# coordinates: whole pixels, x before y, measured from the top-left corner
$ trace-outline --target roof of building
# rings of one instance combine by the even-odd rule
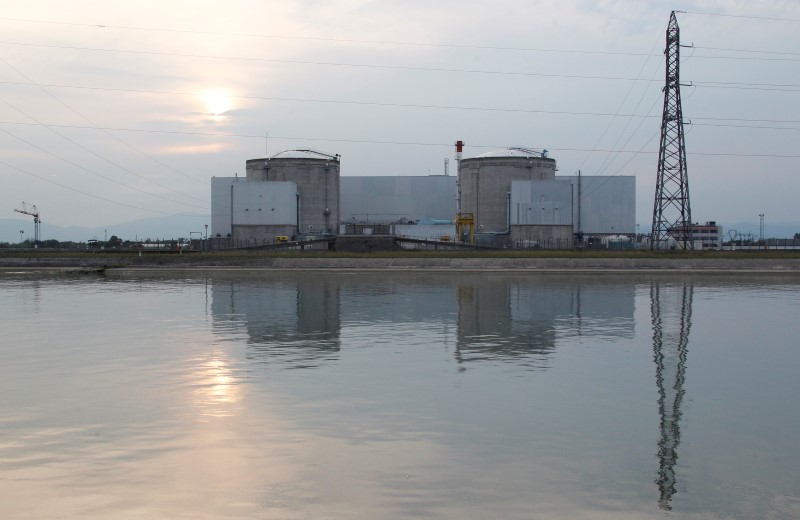
[[[310,149],[293,149],[291,150],[285,150],[277,153],[269,158],[271,159],[280,158],[305,159],[339,160],[339,154],[334,155],[319,151]]]
[[[547,158],[547,150],[537,150],[521,147],[509,147],[494,150],[478,155],[477,158],[502,157],[543,158]]]

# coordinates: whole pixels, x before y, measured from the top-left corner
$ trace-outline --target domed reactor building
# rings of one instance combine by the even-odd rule
[[[475,241],[479,244],[496,247],[567,249],[584,242],[584,236],[601,237],[622,236],[633,237],[635,230],[635,176],[557,176],[556,160],[548,156],[548,151],[516,147],[491,151],[475,157],[460,160],[458,171],[458,211],[460,215],[471,215],[474,222]]]
[[[212,177],[212,219],[210,242],[213,248],[215,240],[234,246],[268,244],[281,237],[296,240],[337,235],[340,209],[340,156],[312,150],[287,150],[267,158],[246,160],[246,177]]]
[[[571,243],[573,234],[571,215],[571,191],[569,186],[555,181],[556,161],[547,156],[547,151],[537,151],[525,148],[507,148],[488,152],[473,158],[461,160],[459,164],[459,190],[460,212],[472,214],[478,240],[486,242],[493,236],[507,236],[513,243],[522,240],[563,242],[565,245]],[[512,193],[512,183],[519,182],[535,183],[541,204],[519,204],[519,193]]]

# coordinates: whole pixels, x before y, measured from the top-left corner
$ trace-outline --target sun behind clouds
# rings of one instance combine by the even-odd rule
[[[232,108],[232,101],[230,93],[224,90],[208,90],[203,95],[203,100],[206,106],[205,113],[214,121],[222,121],[226,118],[225,113]]]

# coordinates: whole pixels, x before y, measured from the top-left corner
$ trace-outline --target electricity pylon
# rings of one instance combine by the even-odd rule
[[[666,82],[664,88],[664,103],[661,130],[661,136],[651,238],[651,249],[669,249],[669,243],[672,238],[682,249],[693,249],[691,226],[691,215],[680,91],[680,44],[679,29],[675,12],[672,11],[667,29],[665,54],[666,70]]]
[[[656,366],[656,379],[658,394],[658,405],[660,422],[658,446],[659,468],[656,481],[659,491],[659,508],[667,511],[671,510],[671,500],[676,491],[676,468],[681,435],[680,422],[682,415],[682,403],[685,391],[686,365],[692,315],[693,285],[690,281],[679,285],[666,284],[656,281],[651,284],[651,315],[653,331],[653,356]]]

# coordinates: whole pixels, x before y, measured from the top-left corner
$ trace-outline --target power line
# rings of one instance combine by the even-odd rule
[[[592,189],[586,189],[581,195],[581,199],[583,199],[595,192],[607,184],[611,178],[619,176],[624,168],[625,168],[637,157],[643,153],[652,153],[643,151],[660,134],[660,130],[657,130],[639,149],[639,150],[631,154],[627,161],[620,166],[613,174],[605,176],[607,178],[600,182],[595,184]],[[619,155],[618,153],[615,158]]]
[[[796,58],[771,58],[765,57],[743,56],[720,56],[701,54],[693,54],[695,55],[688,56],[687,59],[708,59],[729,60],[752,61],[762,61],[767,62],[771,61],[780,62],[798,62],[800,59]]]
[[[243,37],[284,40],[313,41],[328,43],[337,43],[441,48],[552,53],[622,56],[647,56],[656,54],[625,51],[608,51],[580,49],[568,49],[510,46],[479,45],[460,43],[444,43],[391,40],[380,40],[341,38],[255,33],[242,33],[154,27],[131,26],[102,23],[85,23],[5,17],[0,17],[0,21],[4,21],[91,28],[103,30],[110,29],[153,32],[160,32],[209,36]],[[696,46],[697,49],[798,56],[800,53],[731,48]],[[761,20],[796,22],[800,20],[785,18],[736,15],[679,11],[685,14],[756,19]]]
[[[371,69],[470,74],[575,79],[614,81],[643,82],[652,83],[656,80],[645,80],[638,77],[606,76],[515,71],[469,69],[391,65],[317,61],[309,60],[290,60],[271,58],[212,55],[119,49],[40,44],[0,41],[0,45],[5,45],[110,53],[116,53],[155,56],[238,61],[274,63]],[[796,84],[782,84],[729,82],[701,81],[693,82],[698,86],[720,88],[736,88],[746,90],[780,90],[795,92],[800,86]],[[753,88],[752,85],[775,88]],[[792,87],[787,89],[783,87]]]
[[[320,99],[310,98],[295,98],[268,96],[238,95],[232,95],[227,96],[233,99],[313,103],[373,106],[403,108],[436,109],[474,111],[547,114],[560,115],[599,116],[611,116],[618,115],[611,113],[576,111],[489,107],[402,103]],[[55,88],[78,89],[101,91],[146,94],[191,96],[201,96],[205,95],[199,92],[169,91],[82,86],[58,84],[40,84],[45,87]],[[1,84],[32,86],[39,86],[33,83],[0,81]],[[634,114],[619,114],[619,116],[630,117],[654,117],[652,116],[641,116]]]
[[[753,122],[760,122],[783,123],[800,123],[800,120],[772,119],[758,119],[736,118],[726,118],[704,117],[693,117],[691,121],[696,121],[700,120],[707,121],[730,121]],[[694,123],[695,125],[698,123]]]
[[[189,217],[193,215],[178,214],[144,208],[116,201],[80,190],[68,185],[63,184],[36,174],[27,170],[10,164],[0,159],[0,163],[8,168],[15,170],[38,179],[82,195],[100,200],[116,205],[157,214],[180,217]]]
[[[296,98],[269,96],[239,95],[231,94],[227,97],[234,99],[269,101],[370,106],[397,108],[433,109],[450,110],[479,111],[510,113],[519,113],[611,117],[616,116],[648,119],[659,117],[651,115],[631,114],[616,114],[609,112],[598,112],[536,109],[451,105],[385,102],[308,98]],[[44,87],[141,94],[172,95],[179,96],[204,96],[202,92],[154,90],[87,86],[79,85],[0,81],[0,84],[27,86],[40,86]],[[787,123],[800,123],[800,120],[699,117],[693,117],[692,121],[703,120]],[[800,90],[800,84],[795,86]]]
[[[607,134],[616,118],[630,95],[634,89],[635,83],[631,83],[629,88],[620,104],[614,117],[610,120],[593,147],[596,148]],[[640,78],[650,60],[649,57],[644,62],[637,75],[637,80]],[[618,138],[614,146],[615,147],[630,122],[633,118],[628,118],[625,127]],[[634,113],[638,108],[647,91],[645,88],[634,110]],[[584,164],[588,161],[591,156],[591,152],[582,161],[578,169],[580,170]],[[652,46],[649,54],[652,54],[658,44],[658,38]],[[658,71],[657,68],[651,77],[651,82]],[[607,154],[606,159],[607,160],[609,156]]]
[[[599,171],[602,172],[606,170],[613,160],[614,161],[620,154],[608,154],[605,159],[600,165]],[[633,118],[629,117],[626,121],[624,127],[618,136],[612,148],[616,148],[629,126]],[[631,134],[622,146],[627,146],[627,145],[644,122],[644,119],[640,119],[638,124],[635,130]],[[647,94],[647,89],[644,89],[633,111],[637,112]],[[652,72],[654,73],[650,76],[650,80],[653,81],[658,73],[659,71],[658,67]],[[653,43],[654,44],[650,50],[651,55],[658,44],[660,37]],[[648,58],[637,76],[637,77],[641,76],[642,72],[644,72],[644,69],[647,64]],[[625,97],[626,101],[630,94],[633,89],[633,85],[632,83],[630,89]],[[604,136],[611,126],[609,122],[609,126],[603,134]],[[663,55],[658,63],[660,66],[663,60]],[[649,114],[652,109],[652,105],[647,112]],[[663,27],[666,29],[666,25]],[[620,105],[620,109],[623,107]],[[598,142],[599,145],[599,139]]]
[[[756,129],[775,130],[781,130],[800,131],[800,127],[784,127],[774,126],[752,125],[728,125],[709,123],[701,123],[693,122],[693,126],[704,126],[715,127],[736,128]]]
[[[676,11],[685,14],[714,17],[723,17],[747,19],[767,21],[796,22],[800,22],[800,19],[785,18],[777,17],[769,17],[749,15],[738,15],[719,13],[709,13],[686,11]]]
[[[0,61],[10,68],[50,97],[79,117],[93,126],[98,127],[99,125],[82,114],[49,91],[41,85],[37,83],[7,61],[0,57]],[[121,139],[105,129],[104,133],[130,149],[173,171],[182,175],[194,181],[195,179],[169,166],[136,147]],[[205,203],[205,201],[178,191],[165,185],[150,179],[144,177],[126,168],[120,166],[124,170],[141,179],[184,197]],[[107,161],[117,166],[113,161]],[[98,154],[93,154],[101,158]]]
[[[254,33],[243,33],[148,27],[118,25],[101,23],[85,23],[0,17],[0,21],[6,21],[91,28],[104,30],[109,29],[136,31],[159,32],[211,36],[242,37],[334,43],[405,46],[481,50],[597,55],[624,56],[644,56],[655,55],[650,53],[623,51],[610,51],[509,46],[500,46],[451,43],[420,42],[391,40],[379,40],[340,38]],[[798,56],[800,53],[790,52],[696,46],[697,49]],[[722,16],[780,21],[799,21],[791,19],[704,13],[683,12],[687,14],[714,16]],[[693,56],[713,59],[727,57],[707,56]]]
[[[630,158],[617,169],[614,173],[609,176],[612,177],[619,175],[625,167],[626,167],[639,155],[643,153],[649,153],[643,150],[648,146],[658,137],[660,133],[660,129],[655,132],[652,135],[636,152],[632,154]]]
[[[37,145],[8,131],[0,129],[0,131],[40,151],[49,155],[74,167],[92,174],[108,181],[149,196],[158,198],[169,202],[193,207],[203,209],[207,208],[198,205],[176,201],[141,189],[133,186],[128,185],[122,182],[80,165],[53,152]]]
[[[745,90],[779,92],[800,92],[800,88],[767,87],[753,86],[747,86],[743,84],[714,84],[714,82],[693,82],[693,85],[703,88],[705,87],[722,89]]]
[[[754,86],[777,87],[783,87],[800,88],[800,84],[792,83],[774,83],[752,82],[731,82],[709,81],[693,81],[693,85],[714,86],[720,85],[731,86]]]
[[[800,56],[800,53],[796,52],[778,51],[757,50],[753,49],[729,48],[716,47],[698,46],[694,46],[695,49],[710,50],[733,52],[753,53],[768,54],[783,55],[796,56]]]
[[[392,70],[453,73],[531,77],[546,77],[576,79],[586,79],[620,81],[644,81],[633,78],[606,76],[576,75],[515,71],[496,71],[490,70],[408,66],[377,64],[369,64],[304,60],[289,60],[273,58],[247,57],[164,52],[71,46],[0,41],[0,44],[5,45],[67,50],[144,55],[223,60],[307,65]]]
[[[315,41],[327,43],[369,44],[445,48],[484,50],[575,54],[628,56],[645,56],[648,54],[632,52],[567,49],[539,48],[507,46],[487,46],[468,44],[449,44],[443,43],[356,39],[264,34],[250,33],[234,33],[166,28],[160,28],[99,24],[51,21],[1,17],[0,20],[40,24],[46,24],[83,27],[99,29],[115,29],[200,35],[244,37],[306,41]]]
[[[629,135],[626,141],[620,146],[623,148],[627,146],[633,138],[633,137],[637,135],[645,119],[640,119],[639,123]],[[607,156],[611,159],[604,162],[599,170],[599,174],[604,173],[619,156],[619,153]],[[648,114],[657,106],[659,99],[658,96],[648,110]],[[614,143],[614,148],[616,148],[619,141],[624,133],[624,129],[620,134],[620,138]],[[650,141],[650,140],[638,151],[640,152]],[[635,154],[628,162],[634,158],[637,154]],[[631,118],[627,121],[630,122]],[[625,129],[627,129],[627,123]],[[625,163],[624,167],[628,163]]]
[[[635,152],[628,159],[617,171],[608,178],[585,193],[580,197],[585,197],[598,190],[606,184],[611,177],[615,177],[631,162],[642,153],[658,133],[656,133]],[[647,117],[659,101],[658,96],[647,111],[647,115],[641,118],[638,124],[622,145],[623,149],[638,132]],[[604,173],[619,156],[623,152],[617,151],[618,152],[609,153],[599,169],[599,174]],[[617,150],[617,145],[624,134],[633,118],[628,118],[625,126],[620,133],[618,138],[613,147]],[[644,100],[647,90],[644,90],[638,101],[634,111],[636,111]],[[660,35],[654,44],[651,50],[651,54],[660,41]],[[659,71],[657,68],[651,77],[651,81]],[[663,56],[659,62],[659,66],[663,60]],[[664,28],[669,26],[665,24]]]
[[[157,134],[216,137],[264,139],[264,134],[243,134],[212,132],[196,132],[144,129],[136,129],[116,127],[98,127],[75,125],[62,125],[6,121],[0,124],[4,124],[61,128],[120,131]],[[452,147],[452,143],[435,143],[365,140],[334,138],[321,138],[286,136],[276,136],[271,134],[269,139],[299,140],[368,144],[382,144],[424,146],[443,146]],[[503,148],[505,145],[471,145],[477,148]]]
[[[341,143],[387,145],[432,147],[443,147],[452,148],[452,142],[443,143],[406,141],[373,140],[338,138],[326,138],[303,136],[285,136],[269,134],[271,139],[294,141],[312,141]],[[264,134],[242,134],[211,132],[192,132],[112,127],[105,127],[106,130],[171,135],[186,135],[212,137],[243,138],[264,140]],[[752,154],[721,152],[690,152],[689,155],[700,156],[760,157],[769,158],[800,158],[800,155],[784,154]],[[549,151],[579,152],[636,153],[658,153],[656,152],[641,152],[637,150],[618,150],[602,148],[566,148],[548,147]],[[470,148],[491,149],[506,148],[508,145],[498,144],[470,144]],[[69,125],[46,125],[58,128],[68,128],[94,130],[104,129],[89,126]],[[43,124],[39,124],[23,122],[0,121],[1,124],[32,126],[46,126]]]
[[[128,185],[122,182],[80,165],[63,157],[59,156],[50,150],[41,147],[9,132],[5,130],[1,131],[26,144],[71,165],[111,182],[115,183],[132,190],[170,202],[187,206],[202,208],[201,206],[185,202],[177,201]],[[0,101],[8,106],[36,123],[36,125],[45,128],[56,135],[89,153],[93,155],[125,170],[126,171],[131,171],[110,160],[99,155],[87,148],[57,131],[52,127],[45,124],[10,103],[1,97]]]
[[[757,83],[750,81],[704,81],[693,81],[692,84],[697,85],[710,86],[714,87],[719,85],[732,86],[755,87],[783,87],[800,88],[800,84],[796,83]]]
[[[42,123],[33,123],[14,121],[0,121],[0,124],[27,126],[36,126],[91,130],[102,130],[162,134],[197,136],[222,137],[255,138],[264,139],[264,135],[209,132],[196,132],[168,130],[140,129],[117,127],[103,127]],[[692,126],[708,126],[734,128],[741,128],[787,130],[800,130],[800,127],[790,127],[747,125],[735,125],[704,123],[698,123],[697,120],[719,120],[742,121],[771,121],[769,120],[760,120],[712,118],[693,118]],[[428,145],[431,143],[398,143],[387,141],[373,141],[379,144],[405,144]],[[504,148],[504,145],[470,145],[484,148],[490,147],[495,148]],[[800,120],[773,120],[774,122],[793,123],[800,123]],[[287,139],[305,139],[302,137],[275,137]],[[643,118],[654,117],[653,116],[636,116]]]

